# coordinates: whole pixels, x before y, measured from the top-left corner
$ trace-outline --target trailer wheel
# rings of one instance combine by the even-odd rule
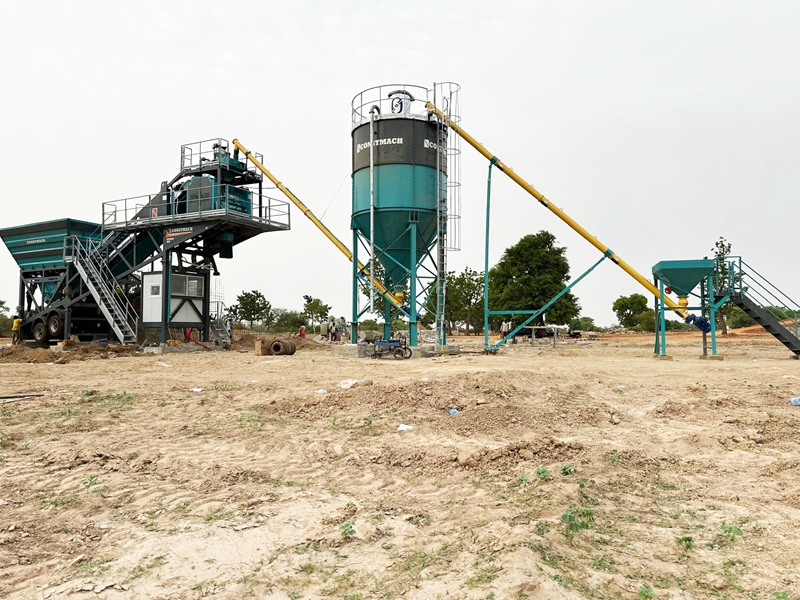
[[[40,344],[47,341],[47,327],[43,321],[38,321],[33,328],[33,337],[35,342]]]
[[[47,328],[50,338],[56,338],[60,337],[63,331],[63,319],[59,314],[55,313],[48,318],[47,323]]]

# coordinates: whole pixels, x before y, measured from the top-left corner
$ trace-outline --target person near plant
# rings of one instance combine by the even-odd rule
[[[22,320],[19,316],[15,314],[12,318],[12,345],[17,345],[21,343],[21,328]]]

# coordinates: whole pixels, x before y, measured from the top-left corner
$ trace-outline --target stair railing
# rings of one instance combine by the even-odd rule
[[[772,315],[796,337],[800,338],[800,327],[798,327],[798,317],[800,313],[800,305],[766,278],[739,257],[729,257],[718,259],[716,268],[718,288],[728,293],[746,296]],[[783,322],[788,319],[792,319],[792,324],[791,328]]]
[[[98,287],[98,292],[103,300],[108,303],[113,314],[124,319],[126,325],[133,333],[135,338],[138,334],[138,315],[128,299],[126,295],[117,293],[112,286],[116,284],[116,280],[102,256],[103,241],[97,242],[90,239],[85,240],[86,245],[82,244],[80,239],[75,236],[67,236],[64,243],[64,261],[79,263],[86,271],[93,284]],[[115,283],[110,285],[110,281]]]

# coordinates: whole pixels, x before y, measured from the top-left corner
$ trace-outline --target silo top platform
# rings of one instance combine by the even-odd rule
[[[98,242],[102,237],[100,224],[79,220],[67,218],[23,225],[1,229],[0,236],[21,270],[56,268],[64,266],[63,253],[64,239],[69,236],[75,236],[81,239],[92,239]]]

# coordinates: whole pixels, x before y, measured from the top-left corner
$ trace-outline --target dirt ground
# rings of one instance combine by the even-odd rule
[[[800,364],[774,339],[758,334],[729,336],[719,342],[725,361],[699,361],[700,337],[678,333],[667,340],[672,360],[653,359],[651,336],[623,336],[551,347],[515,344],[497,354],[400,361],[338,358],[309,348],[281,358],[238,351],[157,356],[89,355],[87,360],[0,363],[0,396],[44,394],[0,402],[0,597],[16,599],[275,598],[441,598],[800,599],[800,408],[786,402],[800,393]]]

